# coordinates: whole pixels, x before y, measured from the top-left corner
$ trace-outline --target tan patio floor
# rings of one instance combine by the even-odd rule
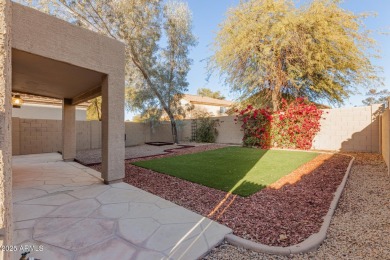
[[[74,162],[62,162],[60,154],[38,154],[40,155],[13,156],[13,191],[15,234],[15,245],[33,249],[29,256],[44,260],[77,259],[149,259],[195,259],[203,255],[222,241],[225,235],[232,231],[226,227],[163,199],[125,183],[104,185],[99,177],[100,173]],[[14,259],[20,259],[21,250],[15,253]]]

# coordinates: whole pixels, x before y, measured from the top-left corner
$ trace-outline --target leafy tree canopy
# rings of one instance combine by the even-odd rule
[[[97,120],[101,121],[101,114],[102,98],[100,97],[98,97],[91,100],[90,99],[90,104],[87,109],[86,116],[87,116],[87,120]]]
[[[370,89],[366,94],[367,98],[362,101],[363,104],[369,106],[369,105],[385,103],[389,100],[390,96],[390,92],[388,89],[380,90],[379,91],[376,89]]]
[[[338,0],[314,0],[307,4],[296,8],[291,0],[250,0],[241,2],[238,6],[229,10],[227,18],[221,25],[215,40],[215,53],[211,60],[212,69],[219,71],[226,79],[226,83],[231,85],[233,91],[238,91],[243,99],[260,95],[264,102],[270,102],[274,110],[278,109],[282,95],[287,94],[295,97],[303,96],[312,101],[326,100],[332,103],[340,103],[360,86],[368,87],[381,82],[376,73],[377,68],[372,65],[369,58],[374,55],[374,42],[364,30],[363,21],[366,14],[355,14],[340,8]]]
[[[226,98],[219,92],[221,91],[215,91],[215,92],[207,88],[199,88],[197,91],[197,95],[205,97],[208,97],[218,99],[224,100]]]

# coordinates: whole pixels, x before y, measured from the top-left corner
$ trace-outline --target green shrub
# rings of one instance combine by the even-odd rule
[[[209,117],[202,117],[198,118],[198,124],[196,132],[196,142],[214,143],[215,142],[218,135],[218,132],[216,128],[219,124],[219,120],[213,119]]]

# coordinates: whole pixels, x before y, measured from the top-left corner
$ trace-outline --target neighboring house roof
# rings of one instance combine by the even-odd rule
[[[49,105],[62,106],[62,101],[61,99],[51,98],[40,96],[27,94],[23,94],[14,92],[11,94],[16,95],[20,95],[23,100],[25,104],[32,104],[45,105]],[[76,106],[78,107],[82,107],[86,108],[89,106],[89,102],[85,102],[78,105]]]
[[[225,100],[218,99],[207,97],[200,96],[187,94],[184,94],[182,98],[190,103],[195,104],[213,105],[216,106],[224,106],[228,107],[233,105],[234,102]]]

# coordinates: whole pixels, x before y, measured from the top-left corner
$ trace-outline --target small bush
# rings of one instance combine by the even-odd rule
[[[198,118],[198,124],[196,132],[196,142],[214,143],[215,142],[218,135],[218,132],[216,128],[219,125],[218,120],[210,118],[211,117],[202,117]]]

